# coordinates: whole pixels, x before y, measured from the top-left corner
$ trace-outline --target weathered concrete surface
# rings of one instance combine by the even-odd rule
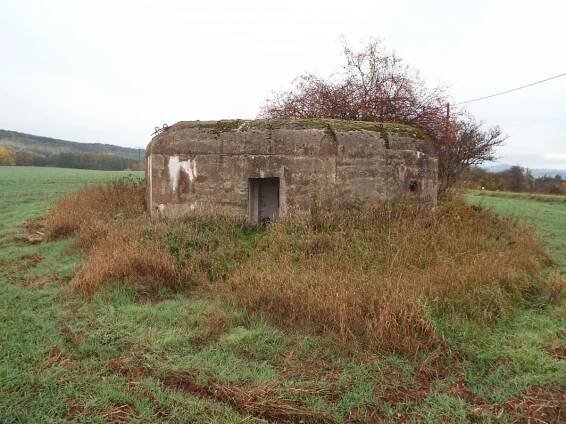
[[[249,120],[180,122],[153,138],[146,151],[147,203],[152,215],[181,216],[194,211],[214,209],[224,213],[250,215],[250,178],[279,178],[279,216],[286,216],[291,210],[308,208],[313,195],[346,200],[357,200],[368,203],[389,201],[409,193],[432,207],[436,205],[438,163],[435,151],[428,138],[414,128],[402,125],[330,120]]]

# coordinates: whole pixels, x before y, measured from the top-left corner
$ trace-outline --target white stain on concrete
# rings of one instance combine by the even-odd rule
[[[197,177],[196,164],[195,160],[187,159],[189,160],[183,161],[179,160],[179,156],[171,156],[168,161],[168,165],[171,188],[172,188],[173,192],[176,192],[178,187],[180,177],[180,173],[183,171],[187,174],[190,182],[191,182]]]

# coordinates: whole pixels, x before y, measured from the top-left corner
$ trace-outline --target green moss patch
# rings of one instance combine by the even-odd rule
[[[185,121],[175,124],[172,128],[176,129],[191,128],[209,129],[216,133],[235,131],[266,130],[287,129],[301,129],[308,130],[312,129],[328,131],[332,134],[343,132],[362,131],[378,132],[385,138],[384,133],[410,137],[418,139],[430,140],[430,137],[421,130],[412,126],[398,123],[337,120],[338,119],[291,119],[287,120],[279,119],[270,119],[242,120],[239,119],[235,120],[203,121]]]

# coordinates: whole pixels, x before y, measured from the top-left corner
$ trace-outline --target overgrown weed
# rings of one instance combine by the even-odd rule
[[[74,235],[76,246],[87,253],[88,257],[71,282],[73,288],[86,295],[91,295],[104,286],[117,283],[137,285],[145,291],[151,291],[164,287],[172,290],[199,284],[204,286],[225,281],[228,277],[231,266],[245,260],[263,232],[240,218],[227,217],[214,213],[182,219],[151,220],[145,213],[144,200],[144,184],[138,181],[122,180],[90,187],[78,192],[64,196],[46,216],[48,238],[52,240]]]
[[[143,182],[133,178],[127,178],[103,184],[91,186],[76,192],[63,195],[55,206],[46,215],[46,229],[48,238],[52,240],[73,235],[77,236],[77,245],[87,249],[97,245],[99,241],[105,238],[114,222],[142,215],[145,209],[144,202],[144,194],[145,186]]]
[[[411,202],[365,207],[359,204],[341,205],[314,202],[309,213],[283,219],[264,230],[252,226],[244,219],[212,214],[176,219],[151,220],[144,214],[142,185],[138,183],[122,182],[89,188],[63,198],[47,217],[48,236],[53,239],[74,233],[77,245],[88,253],[88,258],[70,283],[78,292],[90,295],[109,283],[135,284],[147,291],[165,287],[171,290],[198,285],[245,310],[252,317],[264,317],[281,327],[300,328],[315,334],[331,336],[347,351],[398,351],[416,354],[423,350],[442,349],[447,345],[434,322],[438,319],[469,319],[488,324],[519,306],[545,305],[562,297],[565,281],[559,276],[545,277],[542,266],[550,261],[542,244],[525,225],[455,199],[440,204],[436,213]]]
[[[436,317],[455,317],[477,320],[488,323],[512,310],[517,304],[529,301],[533,296],[544,297],[547,286],[541,271],[541,262],[548,260],[545,250],[529,229],[512,220],[501,218],[489,211],[454,201],[440,205],[435,215],[410,203],[374,208],[319,208],[308,217],[296,217],[273,224],[248,261],[235,269],[223,296],[235,301],[253,314],[265,316],[278,325],[293,328],[302,327],[318,334],[333,335],[346,350],[389,350],[413,353],[443,346],[445,342],[437,332],[434,323]],[[561,281],[552,283],[551,293],[556,294]]]
[[[135,220],[124,225],[111,227],[107,232],[105,237],[92,247],[88,259],[79,270],[71,282],[73,288],[87,294],[92,294],[108,283],[115,282],[126,282],[139,285],[149,289],[154,289],[164,286],[170,289],[178,289],[180,282],[180,273],[172,257],[159,241],[143,239],[142,234],[141,223]]]

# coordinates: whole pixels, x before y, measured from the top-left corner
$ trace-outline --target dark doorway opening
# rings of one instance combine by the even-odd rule
[[[250,218],[252,222],[262,225],[266,225],[271,222],[275,221],[279,216],[279,178],[273,177],[268,178],[249,178],[249,204]]]
[[[418,191],[418,182],[415,180],[411,180],[409,183],[409,191],[412,193],[417,193]]]

